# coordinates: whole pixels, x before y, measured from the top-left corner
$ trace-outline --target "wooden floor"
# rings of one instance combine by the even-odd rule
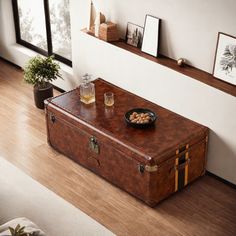
[[[166,200],[161,203],[154,209],[150,208],[126,193],[113,186],[104,180],[95,175],[91,172],[83,168],[64,156],[58,153],[48,146],[46,138],[46,133],[44,116],[44,112],[35,108],[33,103],[31,86],[25,84],[22,80],[22,71],[1,60],[0,62],[0,155],[9,161],[39,182],[59,195],[74,205],[118,235],[151,235],[166,236],[185,235],[208,236],[236,235],[236,190],[224,184],[209,176],[203,177],[184,190]]]

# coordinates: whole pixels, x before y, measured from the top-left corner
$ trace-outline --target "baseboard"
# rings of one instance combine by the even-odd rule
[[[64,93],[66,91],[62,89],[54,85],[53,84],[53,88],[58,91],[62,93]]]
[[[0,60],[2,60],[7,63],[19,69],[24,70],[19,66],[4,58],[0,56]],[[53,84],[53,88],[62,93],[66,91],[62,89],[54,85]]]
[[[208,175],[215,178],[216,179],[225,184],[235,189],[236,189],[236,184],[234,184],[216,175],[208,171],[206,171],[206,175]]]
[[[1,60],[17,68],[22,70],[22,68],[14,63],[0,56],[0,60]]]

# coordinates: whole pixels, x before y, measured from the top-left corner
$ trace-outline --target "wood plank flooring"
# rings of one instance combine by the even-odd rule
[[[9,161],[39,182],[59,195],[74,205],[118,235],[144,235],[173,236],[178,235],[187,236],[211,236],[236,235],[236,190],[224,184],[209,176],[204,176],[182,191],[174,195],[162,202],[154,209],[150,208],[123,191],[113,186],[104,180],[65,157],[54,150],[47,145],[44,111],[35,108],[33,101],[32,87],[24,83],[22,79],[23,76],[22,71],[0,59],[0,155]],[[76,142],[76,140],[71,140],[71,142]]]

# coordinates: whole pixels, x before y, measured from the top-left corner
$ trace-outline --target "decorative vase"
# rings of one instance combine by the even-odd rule
[[[44,109],[44,100],[49,98],[52,97],[53,97],[53,86],[49,83],[46,84],[48,85],[44,88],[41,88],[36,85],[34,87],[34,99],[36,107],[40,109]]]

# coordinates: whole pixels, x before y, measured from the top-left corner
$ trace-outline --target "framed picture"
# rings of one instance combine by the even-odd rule
[[[142,46],[141,50],[146,53],[156,57],[158,56],[159,42],[159,34],[160,24],[161,20],[158,18],[150,15],[146,15],[144,30],[144,33]]]
[[[126,43],[135,47],[141,48],[143,39],[143,27],[140,26],[132,23],[128,22],[127,26],[126,39]]]
[[[219,32],[218,35],[218,39],[216,49],[215,59],[214,63],[213,76],[217,78],[232,84],[236,85],[236,37],[231,36],[227,34]]]

